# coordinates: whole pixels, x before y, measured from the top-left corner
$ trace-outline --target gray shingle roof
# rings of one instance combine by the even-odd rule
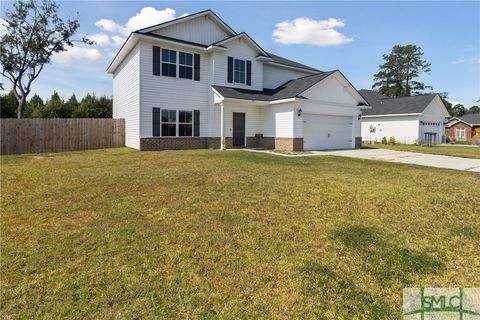
[[[333,71],[325,72],[292,80],[289,81],[275,89],[263,89],[263,91],[252,90],[213,85],[212,87],[224,97],[227,98],[247,100],[272,101],[296,97],[303,98],[299,95],[317,83],[328,77],[330,75],[338,70]]]
[[[421,95],[408,97],[392,98],[386,97],[375,91],[362,89],[363,90],[359,90],[360,94],[365,98],[371,107],[371,109],[363,110],[363,115],[378,115],[399,114],[422,113],[434,98],[437,95],[433,94]]]
[[[474,125],[480,125],[480,113],[476,113],[474,114],[467,114],[458,118],[461,119],[461,120],[473,126]]]
[[[284,65],[298,68],[305,69],[312,71],[319,72],[323,72],[319,70],[309,66],[293,61],[279,56],[271,53],[267,52],[270,57],[272,58],[272,62]]]

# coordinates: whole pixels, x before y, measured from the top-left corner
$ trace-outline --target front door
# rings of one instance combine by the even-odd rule
[[[240,113],[234,112],[233,115],[233,147],[244,147],[245,145],[245,113]]]

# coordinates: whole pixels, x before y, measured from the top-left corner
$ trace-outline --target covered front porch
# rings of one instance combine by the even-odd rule
[[[277,103],[273,103],[268,101],[224,98],[218,96],[214,104],[215,120],[214,136],[220,136],[220,149],[242,148],[246,147],[250,148],[273,149],[289,151],[299,151],[303,150],[303,138],[293,138],[293,117],[294,107],[292,103],[295,99],[291,99],[292,101]]]

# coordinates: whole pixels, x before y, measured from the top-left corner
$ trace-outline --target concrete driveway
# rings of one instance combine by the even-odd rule
[[[433,167],[442,168],[461,170],[467,171],[480,172],[480,159],[472,159],[429,154],[409,152],[380,149],[358,149],[354,150],[322,151],[311,151],[311,154],[320,155],[331,155],[348,157],[393,162],[400,163],[413,164]]]

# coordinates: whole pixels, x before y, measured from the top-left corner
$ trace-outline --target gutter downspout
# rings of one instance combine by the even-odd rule
[[[220,103],[221,111],[220,128],[221,142],[220,146],[220,150],[225,150],[224,133],[224,106],[223,102]]]

